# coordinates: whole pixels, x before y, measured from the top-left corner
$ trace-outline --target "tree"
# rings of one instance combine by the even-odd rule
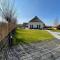
[[[16,13],[14,5],[15,7],[15,0],[0,0],[0,16],[2,16],[8,23],[8,29],[7,27],[8,31],[7,32],[13,27],[11,25],[13,21],[14,23],[14,25],[16,25]],[[8,42],[9,40],[9,45],[12,45],[12,38],[11,40],[12,33],[9,33],[8,37],[9,35]],[[11,28],[10,29],[10,27],[11,27]],[[14,26],[14,27],[15,27],[15,26]]]
[[[0,12],[3,18],[7,19],[5,20],[9,22],[12,21],[15,16],[16,11],[14,9],[16,8],[14,6],[15,0],[1,0],[0,5]]]
[[[57,26],[59,23],[59,19],[57,17],[54,21],[54,26]]]

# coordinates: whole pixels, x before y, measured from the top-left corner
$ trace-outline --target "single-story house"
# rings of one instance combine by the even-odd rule
[[[57,29],[60,29],[60,24],[54,27]]]
[[[37,17],[36,15],[35,17],[28,22],[29,23],[26,23],[22,24],[26,26],[23,26],[29,29],[44,29],[45,25],[42,21],[42,20]]]
[[[28,28],[28,23],[23,23],[23,28]]]

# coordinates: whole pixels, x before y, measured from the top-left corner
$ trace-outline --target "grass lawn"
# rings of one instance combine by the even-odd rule
[[[47,40],[50,40],[54,38],[51,34],[44,30],[28,30],[22,29],[18,29],[16,30],[15,41],[17,43],[21,42],[20,41],[29,43],[34,42],[43,41]]]
[[[60,30],[51,30],[54,32],[60,32]]]

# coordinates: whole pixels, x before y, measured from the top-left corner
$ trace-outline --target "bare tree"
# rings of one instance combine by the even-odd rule
[[[8,25],[7,30],[7,32],[13,31],[11,30],[14,29],[16,26],[16,17],[15,4],[15,0],[0,0],[0,16],[2,16],[8,23],[7,27]],[[12,41],[11,39],[12,33],[8,33],[9,35],[8,34],[9,38],[8,41],[9,39],[9,45],[11,45]]]
[[[57,26],[59,23],[59,19],[57,17],[54,21],[54,26]]]
[[[0,5],[0,10],[2,17],[6,19],[6,21],[10,22],[11,21],[12,21],[15,16],[16,11],[13,9],[15,9],[14,4],[15,4],[15,0],[1,0]]]

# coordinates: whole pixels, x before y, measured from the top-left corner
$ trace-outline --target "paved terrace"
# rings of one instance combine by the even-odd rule
[[[0,60],[6,60],[4,59],[9,60],[60,60],[60,40],[58,39],[54,39],[54,40],[42,42],[40,42],[29,44],[23,44],[23,43],[13,47],[9,49],[10,48],[4,49],[1,51],[0,52]]]

